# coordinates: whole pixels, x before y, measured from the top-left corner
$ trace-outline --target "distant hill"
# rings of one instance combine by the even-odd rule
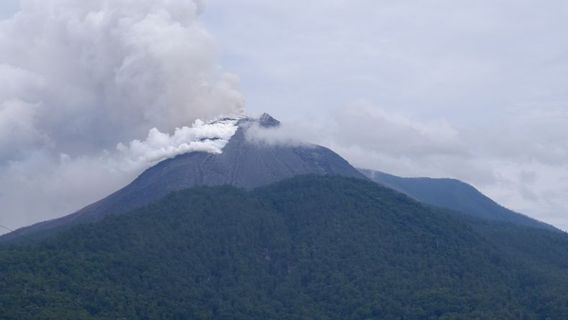
[[[510,224],[497,224],[423,205],[402,194],[365,180],[330,176],[302,176],[248,191],[231,187],[202,187],[176,192],[149,206],[121,215],[109,215],[96,223],[80,225],[36,244],[0,247],[0,308],[3,320],[51,319],[410,319],[568,319],[568,235]]]
[[[558,230],[549,225],[503,207],[480,192],[472,186],[459,180],[451,179],[415,178],[404,178],[377,171],[361,169],[360,171],[372,180],[382,185],[406,194],[411,197],[421,202],[439,207],[448,208],[469,215],[479,218],[493,221],[506,222],[515,224],[551,230]]]

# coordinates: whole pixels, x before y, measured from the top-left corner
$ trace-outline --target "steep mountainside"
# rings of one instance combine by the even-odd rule
[[[377,171],[367,170],[359,170],[373,181],[406,194],[411,197],[421,202],[436,206],[450,209],[479,218],[495,221],[506,222],[521,225],[551,230],[557,230],[553,227],[546,224],[505,208],[489,198],[470,185],[455,179],[411,178],[405,178],[392,175]]]
[[[161,198],[171,192],[197,186],[207,186],[230,185],[249,189],[268,184],[298,175],[312,174],[323,175],[337,175],[350,177],[365,178],[362,174],[342,158],[327,148],[309,145],[303,146],[275,145],[251,142],[244,136],[248,126],[256,124],[266,128],[278,126],[279,122],[270,116],[265,114],[257,120],[253,119],[242,119],[239,124],[240,128],[225,147],[222,154],[214,154],[202,152],[190,152],[162,162],[146,171],[129,185],[104,199],[86,207],[73,214],[58,219],[37,224],[6,235],[0,239],[5,240],[17,239],[22,236],[31,237],[42,237],[51,230],[56,230],[80,223],[96,221],[108,214],[122,213],[148,204]]]
[[[108,216],[97,223],[77,226],[43,242],[26,246],[0,247],[0,309],[5,319],[341,319],[567,319],[568,313],[568,237],[561,233],[512,225],[493,224],[423,205],[399,193],[364,180],[337,177],[303,176],[250,191],[228,187],[203,187],[177,192],[147,207],[126,214]]]

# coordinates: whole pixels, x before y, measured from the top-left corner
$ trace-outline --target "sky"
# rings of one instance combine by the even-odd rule
[[[142,162],[135,141],[153,146],[156,137],[175,140],[177,128],[185,133],[196,119],[210,119],[222,113],[269,113],[283,121],[286,128],[302,139],[328,146],[359,167],[375,169],[403,176],[451,177],[464,180],[507,207],[568,230],[568,87],[564,84],[568,71],[568,2],[559,0],[542,1],[526,0],[407,0],[324,0],[273,2],[256,0],[210,1],[174,0],[144,0],[132,5],[133,0],[23,0],[21,9],[17,0],[0,1],[0,121],[0,224],[14,228],[70,213],[125,185],[152,162]]]

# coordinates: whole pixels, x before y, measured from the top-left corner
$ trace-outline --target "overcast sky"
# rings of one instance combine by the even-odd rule
[[[5,21],[0,32],[0,70],[0,85],[10,83],[12,89],[0,91],[0,150],[0,222],[13,228],[71,212],[124,185],[136,172],[116,172],[113,145],[143,138],[153,126],[166,133],[197,118],[240,108],[244,96],[248,113],[270,112],[306,139],[333,148],[355,165],[407,176],[455,177],[468,182],[508,207],[568,230],[568,54],[568,2],[560,0],[540,1],[527,0],[401,1],[388,0],[314,1],[209,0],[204,8],[201,1],[141,1],[136,10],[129,8],[131,0],[99,1],[27,0],[27,18],[13,19],[18,1],[1,0],[0,15]],[[17,50],[38,44],[27,38],[35,35],[52,44],[22,55]],[[89,129],[83,134],[59,128],[70,120],[79,121]],[[159,97],[148,93],[157,79],[172,82]],[[140,19],[109,35],[120,15]],[[84,51],[94,51],[99,68],[82,69],[84,60],[93,58]],[[117,66],[124,67],[124,61],[135,62],[128,65],[120,82],[109,72]],[[33,20],[35,14],[64,6],[70,10]],[[35,116],[15,112],[24,101]],[[107,2],[122,8],[119,14],[96,3]],[[103,12],[85,23],[85,12]],[[77,114],[99,119],[95,126]],[[151,106],[141,108],[142,100],[154,101]],[[34,205],[28,202],[30,193],[37,195]],[[196,88],[182,95],[178,88]],[[55,77],[54,64],[64,70]],[[169,15],[163,16],[158,5],[162,4]],[[183,106],[180,101],[192,101],[192,107]],[[8,127],[16,118],[22,125]],[[179,76],[195,72],[199,77]],[[88,187],[77,181],[93,181]],[[133,96],[132,91],[143,94],[142,98]],[[209,89],[200,89],[205,80]],[[74,102],[62,100],[70,95]],[[15,76],[21,84],[12,84]],[[166,116],[158,115],[164,108]]]

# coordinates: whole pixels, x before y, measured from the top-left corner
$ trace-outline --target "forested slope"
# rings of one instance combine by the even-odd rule
[[[359,179],[318,176],[302,176],[250,191],[227,187],[203,187],[177,192],[150,206],[123,215],[109,216],[97,223],[77,226],[39,244],[0,247],[0,308],[3,319],[564,319],[568,317],[568,238],[565,234],[506,224],[494,224],[428,207],[392,190]]]

